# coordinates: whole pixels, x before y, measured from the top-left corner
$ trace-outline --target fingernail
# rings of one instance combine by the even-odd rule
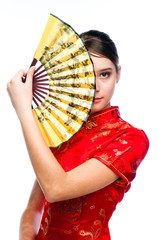
[[[31,66],[33,67],[30,67],[31,72],[35,71],[36,67],[35,66]]]

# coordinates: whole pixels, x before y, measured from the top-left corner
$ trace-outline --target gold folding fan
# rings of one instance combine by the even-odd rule
[[[95,76],[92,62],[88,52],[82,41],[76,32],[70,26],[54,16],[50,15],[43,34],[33,60],[31,66],[36,65],[36,68],[33,79],[33,102],[32,106],[35,119],[46,142],[49,147],[56,147],[68,140],[79,130],[88,117],[92,106],[95,94]]]

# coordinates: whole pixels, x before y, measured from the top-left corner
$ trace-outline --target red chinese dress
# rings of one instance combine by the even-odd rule
[[[57,159],[65,171],[69,171],[88,160],[92,158],[96,158],[104,164],[111,168],[114,172],[118,174],[120,178],[106,187],[93,193],[73,199],[52,203],[45,202],[45,206],[40,228],[36,240],[93,240],[97,239],[102,240],[110,240],[110,236],[108,224],[110,218],[115,209],[117,204],[123,199],[124,193],[130,190],[131,182],[135,177],[137,168],[146,154],[149,146],[148,138],[142,130],[135,128],[131,125],[123,120],[120,116],[118,107],[112,107],[101,112],[90,115],[87,121],[83,126],[78,133],[73,136],[70,140],[56,149],[51,149]]]

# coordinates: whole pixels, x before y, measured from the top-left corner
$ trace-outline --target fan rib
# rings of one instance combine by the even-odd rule
[[[87,116],[87,114],[89,110],[87,108],[87,112],[82,111],[81,112],[79,108],[73,108],[72,106],[68,105],[65,103],[61,101],[61,102],[57,100],[51,101],[53,100],[48,97],[43,104],[47,105],[47,103],[53,106],[58,109],[60,109],[60,111],[64,113],[79,123],[82,124],[81,120],[84,121],[85,121],[85,120]],[[51,110],[51,107],[50,108]]]
[[[34,87],[39,86],[49,86],[49,84],[47,83],[43,83],[35,82],[34,85]]]
[[[65,61],[69,59],[77,56],[85,52],[87,52],[87,51],[81,40],[82,39],[79,39],[77,40],[71,45],[67,48],[64,49],[53,57],[55,58],[52,58],[56,61],[58,61],[62,59]],[[50,52],[50,49],[48,49],[46,55],[47,57]],[[44,56],[45,61],[47,61],[46,57]]]
[[[91,108],[92,104],[92,101],[85,100],[78,98],[74,97],[76,98],[73,98],[70,96],[58,93],[53,92],[49,92],[49,95],[48,96],[52,98],[53,97],[57,98],[61,98],[62,102],[64,100],[65,102],[65,100],[71,103],[71,104],[74,103],[77,105],[79,105],[85,108]]]
[[[51,86],[56,87],[62,87],[63,88],[64,87],[69,88],[74,87],[72,88],[77,88],[90,89],[94,89],[94,85],[92,84],[82,84],[78,83],[80,84],[76,84],[72,83],[74,84],[60,83],[62,84],[50,84]]]
[[[36,110],[38,117],[38,121],[41,123],[39,124],[45,128],[45,135],[50,141],[54,143],[54,146],[56,146],[62,143],[62,141],[66,141],[66,140],[62,135],[61,137],[61,133],[58,130],[55,125],[51,124],[51,123],[48,119],[46,115],[47,114],[44,114],[40,108]]]
[[[58,127],[54,127],[56,126],[50,121],[47,122],[47,124],[51,127],[49,128],[53,130],[51,136],[52,134],[52,139],[55,139],[54,135],[55,136],[56,135],[57,136],[59,140],[58,139],[59,143],[58,145],[61,144],[61,143],[67,141],[65,140],[69,140],[63,136],[65,135],[62,135],[60,131],[59,132]],[[48,132],[50,136],[50,129]]]
[[[80,73],[76,74],[70,74],[62,76],[57,76],[56,78],[54,74],[54,77],[50,76],[50,73],[49,76],[51,80],[56,80],[71,79],[69,78],[76,79],[90,77],[94,77],[94,72],[93,71],[89,71],[89,72]],[[58,75],[60,75],[59,73]]]
[[[35,70],[34,74],[35,74],[44,66],[42,64]]]
[[[47,90],[48,92],[49,88],[41,87],[37,86],[36,89],[36,90],[39,89]]]
[[[83,112],[87,113],[91,110],[90,109],[87,105],[87,107],[84,107],[80,105],[66,100],[52,95],[51,98],[64,103],[67,104],[67,105],[77,109]]]
[[[58,105],[58,102],[54,103],[52,101],[52,104],[51,104],[54,108],[59,110],[59,111],[63,113],[67,116],[68,116],[68,119],[75,121],[79,124],[82,125],[83,121],[86,117],[86,113],[84,112],[81,113],[79,109],[76,109],[79,114],[76,114],[76,115],[70,112],[69,109],[70,108],[72,107],[67,105],[65,105],[69,107],[67,108],[66,106],[66,109],[62,107],[60,103]],[[47,106],[46,103],[50,104],[50,101],[46,99],[45,104],[44,102],[45,106]],[[78,115],[82,116],[80,115],[83,114],[83,117],[82,118],[78,117]]]
[[[47,67],[47,69],[48,74],[51,70],[53,73],[57,73],[62,71],[66,71],[70,69],[76,69],[80,68],[81,69],[83,67],[88,69],[88,66],[92,66],[92,64],[90,60],[89,58],[88,60],[88,54],[83,53],[80,57],[82,58],[82,61],[78,60],[78,62],[73,58],[67,60],[67,61],[59,63],[58,66],[51,67],[53,66],[49,67],[51,68]]]
[[[94,96],[94,92],[93,89],[89,89],[91,90],[82,88],[77,88],[76,93],[77,91],[76,95],[77,93],[80,97],[80,98],[84,99],[82,98],[87,96],[88,99],[90,96]],[[63,93],[63,92],[70,93],[73,98],[74,96],[74,90],[72,88],[54,87],[50,86],[50,91],[53,90],[57,91],[56,90]]]
[[[54,111],[49,112],[46,107],[45,109],[44,106],[47,107],[45,104],[43,107],[43,103],[41,106],[39,106],[42,111],[49,120],[49,122],[48,120],[49,124],[53,127],[56,127],[58,130],[59,133],[61,128],[61,132],[66,132],[64,133],[70,136],[68,137],[70,137],[76,133],[76,131],[70,126],[69,125],[67,126],[64,121],[60,118],[59,117]],[[65,137],[65,139],[69,139],[67,138]],[[62,134],[61,136],[63,136]]]
[[[94,77],[94,73],[87,68],[84,67],[78,68],[75,70],[70,69],[66,71],[62,72],[55,73],[53,72],[48,73],[48,75],[52,74],[51,75],[50,79],[53,80],[58,80],[62,81],[66,79],[66,80],[73,79],[81,79],[86,78],[90,77],[88,78]]]
[[[36,100],[34,96],[33,99],[33,100],[37,107],[38,105],[39,107],[39,105]]]
[[[48,82],[50,80],[46,79],[41,79],[39,80],[35,79],[35,82],[39,82],[37,83],[42,82]],[[48,84],[49,86],[49,83]]]
[[[64,56],[60,56],[60,54],[56,56],[57,57],[53,59],[55,60],[53,61],[50,60],[49,62],[45,59],[40,60],[45,67],[46,71],[47,70],[56,66],[60,65],[61,63],[68,62],[66,61],[73,59],[74,57],[74,61],[77,61],[76,58],[84,53],[86,53],[86,49],[82,47],[81,50],[80,48],[78,52],[77,50],[69,54],[64,55],[63,53]],[[88,56],[88,53],[87,54]],[[89,59],[89,56],[88,57]]]
[[[43,136],[46,143],[49,147],[55,147],[56,146],[54,142],[53,142],[49,136],[49,134],[47,134],[46,130],[43,125],[39,122],[38,117],[38,113],[37,112],[38,110],[33,109],[33,114],[37,123],[38,126]]]
[[[60,118],[58,114],[56,114],[58,109],[56,108],[52,105],[52,111],[48,110],[50,111],[47,110],[47,105],[45,105],[42,104],[40,107],[42,110],[42,106],[43,105],[44,109],[43,107],[43,111],[47,117],[48,118],[49,118],[51,123],[49,124],[52,124],[53,122],[53,127],[55,123],[55,126],[58,128],[59,132],[61,128],[61,132],[66,132],[64,133],[70,136],[70,137],[76,133],[76,132],[78,128],[78,131],[81,125],[77,122],[76,121],[76,126],[78,123],[78,125],[77,129],[75,129],[71,127],[73,126],[68,125],[67,122],[69,120],[73,122],[73,121],[70,117],[70,120],[66,114],[65,116],[67,117],[67,121],[63,120],[65,119]],[[68,137],[65,138],[68,139]]]
[[[38,72],[33,76],[36,77],[40,75],[45,72],[47,71],[44,69],[42,71]],[[43,66],[42,64],[41,66]]]
[[[41,98],[45,99],[46,98],[46,94],[45,96],[41,94],[35,90],[34,92],[35,94],[40,96]]]
[[[49,117],[45,112],[45,116],[48,120],[43,122],[44,125],[47,125],[47,129],[48,135],[49,135],[53,136],[50,138],[55,140],[53,141],[59,141],[59,143],[63,143],[62,142],[67,140],[61,133],[59,130],[60,129],[59,124],[59,123],[55,117],[53,121],[53,119],[51,115],[49,113]],[[65,130],[66,132],[66,129]]]
[[[74,93],[74,94],[67,92],[56,90],[50,89],[49,92],[60,93],[58,94],[66,95],[70,97],[76,98],[79,99],[77,98],[84,100],[90,101],[93,102],[94,97],[92,96],[88,96],[77,94]]]
[[[91,78],[86,77],[85,78],[71,79],[72,78],[68,79],[64,79],[61,81],[62,80],[57,80],[51,81],[50,79],[50,83],[57,84],[62,84],[66,83],[71,84],[88,84],[88,85],[90,84],[95,86],[94,77],[89,77]]]
[[[42,77],[47,77],[48,75],[49,74],[46,74],[42,75],[38,77],[34,78],[37,80],[44,78]]]
[[[50,50],[49,52],[52,56],[53,57],[54,57],[61,52],[69,47],[76,42],[79,38],[78,36],[74,34],[74,32],[71,28],[67,27],[67,28],[63,34],[55,41],[53,46],[51,46],[49,50]],[[60,47],[58,43],[58,42],[60,41]]]
[[[42,102],[42,100],[34,93],[33,95],[35,99],[39,101],[38,107]]]
[[[54,42],[53,47],[52,45],[49,49],[45,49],[45,51],[43,53],[42,58],[41,56],[40,61],[43,61],[45,59],[46,62],[46,57],[45,55],[49,56],[48,55],[49,52],[51,58],[55,58],[58,55],[63,51],[74,44],[79,38],[77,35],[75,35],[72,29],[67,27],[67,28],[62,36],[61,36],[57,39]],[[64,34],[66,34],[66,32],[68,32],[69,30],[69,32],[66,36],[64,39]],[[60,44],[59,46],[59,42],[60,40]]]
[[[47,92],[41,90],[37,88],[36,87],[36,91],[35,89],[34,91],[42,93],[46,95],[47,95]]]

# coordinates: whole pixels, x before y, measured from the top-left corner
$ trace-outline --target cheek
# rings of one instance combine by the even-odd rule
[[[103,83],[101,87],[103,88],[101,88],[103,93],[104,95],[105,93],[106,98],[108,95],[108,97],[113,95],[113,94],[115,87],[115,81],[112,82],[111,80],[110,82],[104,83]]]

